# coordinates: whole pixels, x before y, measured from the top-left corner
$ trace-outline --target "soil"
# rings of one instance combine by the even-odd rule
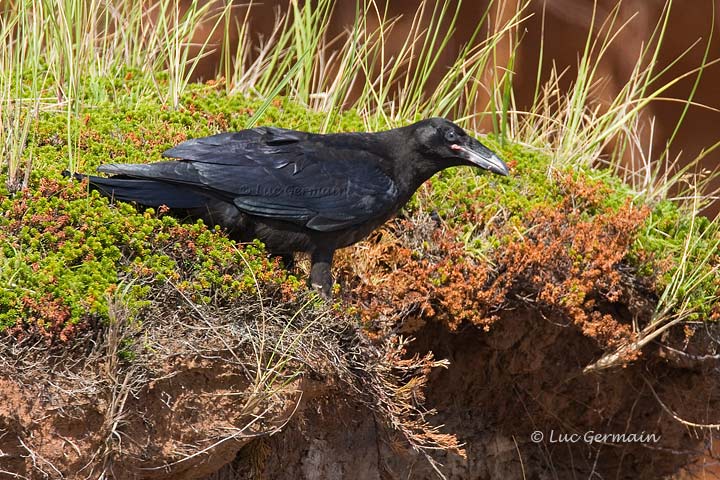
[[[572,326],[557,323],[531,311],[513,311],[504,313],[487,332],[470,326],[451,332],[436,322],[427,322],[415,335],[414,350],[420,354],[432,349],[438,358],[450,359],[450,368],[433,370],[427,390],[427,407],[438,410],[433,421],[465,443],[466,459],[456,454],[436,455],[445,476],[450,479],[659,478],[675,475],[688,465],[697,464],[710,439],[706,430],[690,428],[671,417],[670,410],[685,420],[700,423],[717,422],[720,388],[707,371],[674,367],[650,347],[632,365],[585,375],[582,369],[603,354],[594,342]],[[62,392],[69,386],[56,378],[44,383],[24,384],[0,374],[0,452],[0,478],[95,478],[103,462],[111,462],[113,479],[194,479],[223,480],[253,478],[294,479],[354,479],[439,478],[425,459],[410,450],[358,400],[333,386],[297,380],[290,393],[269,403],[271,421],[244,430],[249,436],[217,443],[216,438],[252,423],[253,412],[238,411],[236,397],[248,388],[247,377],[221,360],[180,358],[153,381],[125,399],[128,413],[111,429],[107,421],[114,401],[101,391],[69,396]],[[591,443],[559,439],[572,434],[583,436],[586,432],[656,434],[658,441]],[[544,433],[544,440],[536,444],[530,439],[535,430]],[[199,446],[208,450],[183,460]]]
[[[254,415],[261,412],[237,409],[237,395],[247,395],[249,383],[242,372],[236,371],[222,360],[198,360],[181,359],[168,366],[164,374],[146,384],[136,395],[123,388],[123,378],[110,389],[98,388],[97,392],[73,392],[70,378],[50,376],[47,381],[23,385],[16,377],[0,376],[0,478],[57,479],[87,479],[102,478],[99,472],[106,470],[113,479],[195,479],[208,475],[233,459],[238,451],[253,435],[268,431],[284,423],[294,410],[300,396],[296,394],[264,404],[266,422],[254,422]],[[124,401],[123,415],[112,416]],[[246,437],[241,440],[232,435],[241,430]],[[299,391],[296,384],[285,391]]]
[[[708,467],[697,468],[710,440],[707,430],[693,429],[672,418],[665,407],[684,419],[700,423],[716,422],[720,388],[705,372],[673,367],[650,350],[632,365],[585,375],[582,369],[603,354],[594,342],[573,328],[553,322],[529,311],[507,312],[488,333],[472,327],[453,332],[431,322],[417,332],[414,347],[417,352],[434,351],[439,358],[449,358],[451,367],[433,371],[427,392],[428,407],[437,409],[436,422],[445,426],[443,431],[455,433],[465,444],[467,458],[452,454],[436,457],[444,466],[442,472],[449,479],[482,479],[515,478],[540,479],[571,478],[658,479],[684,472],[694,478],[715,478]],[[304,479],[354,479],[439,478],[426,461],[408,451],[375,421],[370,412],[352,403],[351,399],[336,396],[319,400],[298,414],[282,433],[261,440],[266,455],[255,456],[256,448],[252,443],[244,447],[234,462],[206,480],[225,480],[243,478]],[[589,443],[581,440],[560,442],[562,435],[586,435],[621,433],[657,436],[657,441]],[[530,438],[535,430],[544,433],[544,440],[535,444]],[[694,465],[689,474],[684,467]]]

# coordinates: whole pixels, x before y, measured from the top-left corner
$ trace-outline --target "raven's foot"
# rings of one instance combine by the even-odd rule
[[[308,287],[319,294],[322,299],[327,300],[331,300],[332,296],[332,279],[325,283],[316,283],[311,280],[308,283]]]
[[[328,300],[331,298],[333,281],[331,273],[331,268],[334,251],[328,252],[316,252],[312,254],[311,260],[312,264],[310,276],[308,282],[310,288],[318,292],[323,299]]]

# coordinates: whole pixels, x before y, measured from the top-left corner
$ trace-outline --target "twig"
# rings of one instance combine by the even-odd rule
[[[673,418],[677,421],[686,426],[690,427],[706,429],[711,429],[720,430],[720,423],[716,424],[701,424],[685,420],[678,415],[671,409],[662,401],[652,385],[644,376],[642,378],[650,389],[651,392],[661,407]]]

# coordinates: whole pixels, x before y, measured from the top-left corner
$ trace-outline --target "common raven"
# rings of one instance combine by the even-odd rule
[[[407,202],[419,186],[437,172],[448,167],[463,165],[478,167],[502,175],[509,174],[506,165],[491,151],[452,122],[441,118],[430,118],[405,127],[374,133],[317,134],[272,127],[262,127],[188,140],[162,154],[175,160],[144,164],[106,164],[98,168],[99,172],[114,175],[108,178],[88,176],[90,186],[117,200],[127,201],[150,207],[168,206],[175,213],[203,219],[207,224],[223,226],[234,240],[243,241],[259,238],[271,253],[290,259],[294,252],[308,252],[312,263],[309,284],[326,298],[330,297],[332,284],[331,265],[335,250],[358,242],[391,217]]]

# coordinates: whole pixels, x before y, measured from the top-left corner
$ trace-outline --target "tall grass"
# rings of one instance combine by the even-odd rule
[[[42,100],[41,95],[44,73],[41,67],[41,57],[44,33],[36,7],[22,4],[13,16],[7,15],[0,16],[0,44],[5,45],[0,51],[0,105],[0,159],[3,159],[6,174],[5,185],[8,192],[15,192],[27,186],[33,159],[33,152],[25,149],[26,141],[38,115]],[[31,35],[21,37],[15,33],[19,31],[26,31]]]
[[[54,107],[68,107],[69,116],[77,115],[77,105],[107,100],[126,102],[127,91],[110,92],[99,86],[99,79],[116,78],[130,70],[151,80],[154,88],[132,93],[137,97],[155,95],[174,108],[181,108],[181,97],[200,59],[213,52],[222,52],[219,73],[224,77],[229,94],[239,92],[267,97],[274,93],[287,95],[311,108],[332,114],[342,108],[356,108],[366,119],[368,126],[400,123],[432,115],[451,116],[466,124],[488,115],[493,118],[496,131],[519,141],[551,150],[560,164],[586,163],[612,146],[618,160],[627,151],[637,151],[638,118],[649,103],[660,100],[665,92],[685,76],[696,76],[696,84],[708,62],[709,42],[705,45],[705,60],[698,69],[659,85],[657,80],[670,66],[659,67],[657,60],[666,32],[673,1],[668,0],[657,26],[637,58],[635,71],[618,96],[602,108],[593,103],[594,93],[601,80],[599,67],[618,36],[634,18],[619,21],[619,2],[601,22],[594,13],[585,46],[579,58],[577,75],[567,93],[558,87],[561,73],[556,71],[541,85],[539,69],[535,99],[528,111],[519,112],[513,96],[513,68],[529,1],[522,2],[512,16],[499,13],[509,7],[504,0],[490,1],[468,43],[462,47],[448,67],[439,68],[441,52],[446,51],[460,13],[460,4],[422,0],[410,19],[404,19],[409,26],[395,52],[388,53],[386,42],[393,35],[398,18],[389,18],[386,8],[374,0],[358,0],[354,23],[333,39],[328,34],[334,1],[301,2],[290,0],[283,14],[279,9],[274,31],[260,42],[250,36],[250,11],[260,5],[226,2],[223,7],[211,8],[211,3],[191,1],[183,11],[176,0],[158,0],[140,10],[133,2],[89,0],[38,1],[34,2],[5,2],[0,21],[0,35],[10,47],[1,53],[3,101],[37,98],[43,86],[57,96]],[[497,49],[501,42],[510,42],[509,57]],[[432,72],[442,72],[441,81],[431,85]],[[661,160],[669,157],[670,147],[656,155]],[[32,82],[31,88],[19,88],[20,79]],[[210,43],[213,34],[222,40]],[[43,75],[49,76],[51,82],[42,82]],[[691,105],[694,88],[686,102]]]
[[[599,161],[623,177],[639,201],[652,207],[662,200],[674,201],[684,215],[678,219],[677,231],[684,232],[682,251],[676,252],[677,264],[665,285],[650,324],[643,328],[637,327],[637,341],[605,356],[589,369],[609,367],[621,359],[625,351],[638,349],[677,323],[699,317],[702,310],[719,301],[718,292],[709,287],[708,279],[720,277],[720,266],[713,263],[714,256],[720,246],[720,219],[709,221],[701,216],[702,208],[717,197],[717,192],[709,191],[709,185],[720,172],[701,171],[698,166],[704,156],[716,149],[718,145],[711,146],[695,159],[691,159],[683,165],[671,157],[672,143],[691,105],[700,79],[706,67],[719,60],[709,58],[712,30],[704,46],[697,42],[668,65],[659,65],[658,58],[665,39],[673,1],[667,0],[652,34],[640,50],[629,79],[617,95],[606,104],[594,101],[596,90],[604,79],[599,76],[600,66],[613,45],[633,18],[620,22],[620,1],[600,24],[594,8],[585,48],[579,58],[577,75],[568,91],[564,91],[559,84],[562,73],[553,68],[548,81],[537,86],[533,104],[528,112],[518,111],[514,104],[501,115],[501,122],[508,122],[515,141],[525,142],[550,153],[553,160],[550,169],[595,166]],[[673,85],[688,77],[695,77],[693,86],[684,102],[685,106],[662,151],[653,152],[652,121],[650,135],[642,135],[649,119],[644,115],[646,107],[654,102],[669,101],[664,95]],[[693,48],[704,48],[702,61],[695,69],[666,80],[662,80],[671,67]],[[505,90],[496,89],[496,103],[505,105],[508,95]],[[671,252],[673,239],[665,244],[665,252]],[[656,228],[651,221],[647,228]]]
[[[328,25],[333,2],[319,0],[312,9],[307,2],[301,7],[291,1],[289,11],[277,18],[274,29],[268,39],[260,44],[255,55],[250,55],[246,26],[239,26],[240,38],[232,69],[227,59],[221,67],[228,79],[233,91],[253,92],[265,98],[279,90],[311,108],[329,113],[325,128],[329,128],[339,108],[353,108],[362,114],[369,128],[401,124],[416,118],[437,115],[441,116],[470,117],[482,95],[482,87],[478,80],[486,69],[494,68],[495,50],[509,30],[517,27],[522,19],[520,11],[481,38],[485,23],[495,2],[491,2],[467,45],[460,49],[450,67],[436,86],[431,84],[432,73],[438,69],[440,57],[453,35],[461,6],[422,0],[410,21],[410,28],[397,51],[391,56],[386,50],[386,42],[392,35],[398,19],[388,17],[387,10],[374,0],[357,2],[354,24],[336,38],[328,38]],[[224,58],[232,58],[229,51]]]
[[[151,74],[165,70],[168,79],[166,88],[158,85],[158,94],[164,103],[170,104],[175,108],[180,107],[180,97],[190,81],[200,59],[208,53],[208,46],[213,35],[221,25],[232,9],[232,2],[227,3],[221,11],[211,13],[211,2],[192,1],[184,13],[180,11],[180,2],[164,0],[157,3],[157,10],[154,21],[156,34],[150,37],[155,48],[152,49],[153,59]],[[204,33],[205,38],[201,39],[201,43],[192,43],[197,28],[206,22],[211,25],[210,29]],[[191,55],[193,49],[198,50]]]
[[[680,167],[672,155],[672,142],[685,118],[704,70],[719,59],[710,59],[710,41],[713,35],[712,28],[703,46],[699,39],[668,65],[661,65],[658,59],[666,37],[673,1],[667,0],[650,37],[645,41],[634,62],[634,68],[628,80],[616,96],[604,104],[594,100],[598,90],[606,79],[602,77],[600,67],[621,34],[635,18],[635,14],[621,23],[619,14],[622,2],[618,2],[601,23],[594,8],[584,49],[578,60],[578,71],[570,89],[566,91],[561,87],[561,77],[567,72],[559,72],[553,64],[548,81],[543,84],[538,79],[534,101],[528,111],[519,111],[513,101],[506,115],[514,138],[539,148],[551,151],[556,166],[592,165],[601,159],[651,204],[668,197],[679,188],[683,191],[688,187],[686,180],[697,168],[701,159],[718,146],[712,146],[696,159],[685,159],[685,165]],[[668,90],[682,80],[694,77],[694,84],[686,99],[678,99],[686,105],[662,150],[653,152],[653,122],[645,115],[647,106],[654,102],[674,101],[663,96]],[[697,67],[676,77],[665,79],[667,72],[694,48],[704,48],[703,60]],[[715,173],[709,172],[702,179],[699,175],[695,180],[707,186]],[[501,104],[506,100],[499,95],[507,95],[504,90],[496,89],[496,103]],[[701,188],[708,200],[714,194]],[[687,204],[689,212],[693,210],[693,204]],[[701,109],[709,107],[693,104]]]
[[[69,171],[77,170],[74,148],[76,141],[73,125],[83,107],[103,101],[126,103],[155,95],[174,108],[180,108],[180,99],[200,59],[210,51],[212,34],[222,26],[222,20],[233,6],[232,1],[220,9],[211,9],[211,3],[194,1],[181,12],[177,0],[159,0],[147,8],[140,8],[136,2],[91,0],[37,0],[32,2],[18,1],[3,2],[0,8],[0,41],[8,47],[0,50],[0,128],[3,167],[7,170],[6,188],[12,193],[26,185],[33,153],[24,151],[28,135],[34,120],[43,109],[64,110],[67,118],[66,139]],[[132,83],[141,87],[139,91],[116,90],[108,92],[108,87],[117,85],[129,71],[147,80]],[[197,43],[192,40],[201,27],[206,27],[207,36]]]

